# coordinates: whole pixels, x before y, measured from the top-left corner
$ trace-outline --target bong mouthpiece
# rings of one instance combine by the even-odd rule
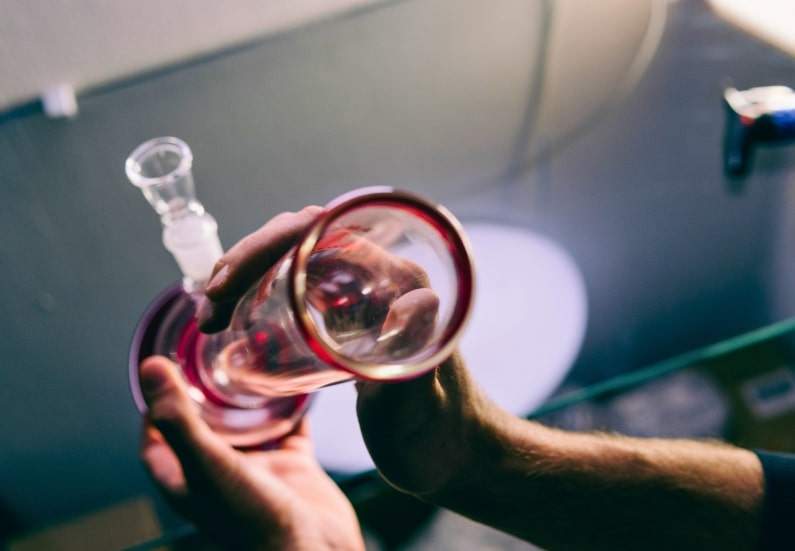
[[[185,141],[172,137],[161,137],[144,142],[131,153],[125,164],[126,174],[131,183],[140,189],[147,200],[160,217],[163,225],[163,244],[174,257],[183,274],[183,283],[187,292],[198,291],[209,279],[214,265],[223,253],[217,231],[217,223],[197,199],[192,174],[192,153]]]

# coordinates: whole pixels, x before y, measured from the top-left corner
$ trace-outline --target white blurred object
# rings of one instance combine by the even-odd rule
[[[561,381],[576,357],[584,337],[587,315],[586,293],[583,278],[571,257],[555,243],[525,229],[484,223],[466,225],[466,231],[472,241],[476,259],[477,279],[475,312],[460,346],[467,364],[489,396],[513,413],[526,415],[551,394]]]
[[[116,2],[101,0],[62,0],[58,2],[20,2],[16,0],[0,0],[0,73],[6,77],[0,80],[0,108],[33,99],[50,81],[69,78],[78,91],[137,73],[204,55],[260,37],[279,32],[383,0],[239,0],[233,3],[193,0]]]
[[[477,281],[474,313],[462,341],[461,349],[468,367],[489,396],[508,410],[518,415],[525,415],[544,401],[560,383],[576,357],[584,337],[587,315],[586,293],[582,276],[570,256],[554,243],[525,229],[488,223],[464,224],[474,250]],[[354,473],[374,467],[361,438],[355,411],[356,392],[352,385],[346,384],[327,388],[317,394],[309,414],[318,456],[323,467],[337,472]]]
[[[791,0],[707,0],[713,10],[724,19],[748,33],[770,44],[795,57],[795,2]]]
[[[609,110],[620,106],[620,102],[632,91],[649,66],[661,40],[667,17],[668,0],[601,0],[597,2],[584,2],[580,0],[553,0],[550,4],[552,12],[545,45],[538,45],[544,55],[538,61],[539,68],[535,72],[540,78],[537,104],[530,107],[532,119],[527,152],[529,161],[550,152],[555,146],[580,133]]]
[[[46,89],[42,92],[41,99],[44,112],[49,118],[72,118],[76,116],[78,112],[78,107],[77,100],[74,88],[68,84],[60,84]]]
[[[279,42],[265,58],[279,59],[260,68],[269,75],[267,95],[255,89],[249,93],[268,98],[263,107],[301,111],[301,105],[324,105],[334,115],[321,126],[336,139],[350,132],[368,144],[368,155],[394,157],[395,142],[417,159],[445,159],[452,153],[480,158],[481,166],[492,157],[477,151],[496,151],[503,162],[506,149],[515,148],[514,165],[534,158],[577,133],[625,96],[646,69],[658,45],[665,19],[667,0],[603,0],[594,3],[577,0],[505,0],[496,4],[470,0],[428,0],[422,3],[380,0],[241,0],[232,4],[202,0],[111,2],[99,0],[67,0],[47,3],[0,0],[0,75],[0,110],[34,99],[53,82],[70,82],[78,93],[203,56],[358,9],[384,5],[339,24],[339,33],[322,25]],[[373,139],[373,128],[390,128],[385,144]],[[291,90],[290,100],[274,105],[281,86]],[[471,131],[477,126],[476,148],[459,137]],[[286,129],[286,141],[301,132],[300,126]],[[360,119],[355,116],[358,109],[367,114]],[[391,23],[385,33],[384,18]]]

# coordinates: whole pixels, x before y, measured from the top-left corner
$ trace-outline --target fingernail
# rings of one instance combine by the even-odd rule
[[[228,276],[229,272],[229,265],[224,265],[211,279],[208,284],[205,292],[209,294],[217,291],[225,282]]]
[[[197,323],[200,328],[204,326],[207,321],[212,317],[213,311],[213,307],[211,302],[206,298],[202,298],[199,304],[197,309],[196,316]]]

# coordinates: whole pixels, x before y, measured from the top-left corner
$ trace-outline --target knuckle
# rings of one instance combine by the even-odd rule
[[[296,213],[292,211],[286,211],[280,213],[276,215],[271,219],[269,223],[276,223],[285,221],[290,220],[296,216]]]
[[[305,216],[313,217],[319,215],[323,210],[323,208],[317,205],[308,205],[303,208],[298,214]]]
[[[285,211],[274,216],[271,220],[271,222],[278,223],[292,222],[297,220],[301,220],[305,218],[313,218],[323,211],[322,207],[315,205],[304,206],[300,211]]]
[[[216,261],[212,268],[211,277],[215,276],[226,264],[227,266],[227,260],[226,255],[224,255],[217,261]]]
[[[425,270],[417,264],[409,260],[404,260],[404,268],[418,288],[430,287],[430,278]]]

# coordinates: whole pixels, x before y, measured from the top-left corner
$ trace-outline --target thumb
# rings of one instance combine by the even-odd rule
[[[433,467],[439,461],[447,467],[447,462],[444,458],[428,461],[445,443],[438,438],[440,431],[436,428],[445,422],[445,402],[444,389],[440,386],[436,370],[411,380],[397,383],[357,382],[357,415],[362,436],[368,451],[380,473],[390,484],[404,491],[414,494],[425,494],[436,487],[440,478]]]
[[[438,405],[444,399],[435,369],[429,372],[398,384],[391,382],[357,382],[357,412],[362,432],[369,450],[378,465],[381,455],[388,456],[393,454],[392,448],[396,442],[410,438],[415,432],[422,431],[429,418],[437,415]],[[439,307],[439,298],[430,288],[419,288],[406,293],[392,303],[376,343],[375,352],[386,357],[408,357],[421,349],[429,340],[434,330]]]
[[[420,288],[411,291],[401,296],[392,303],[381,329],[375,348],[374,353],[395,358],[406,358],[422,349],[429,341],[436,327],[436,323],[439,307],[439,297],[429,288]]]
[[[414,379],[398,383],[357,382],[357,411],[361,432],[367,448],[381,475],[394,486],[412,494],[429,496],[446,486],[448,482],[459,475],[470,461],[474,444],[472,436],[473,419],[477,420],[485,409],[484,400],[471,380],[459,357],[455,354],[432,371]]]
[[[216,434],[209,427],[200,417],[197,406],[190,397],[177,366],[166,358],[157,356],[145,359],[140,368],[140,378],[143,394],[149,408],[148,418],[161,433],[179,460],[189,487],[200,487],[223,492],[224,484],[237,477],[239,457],[237,453]]]

